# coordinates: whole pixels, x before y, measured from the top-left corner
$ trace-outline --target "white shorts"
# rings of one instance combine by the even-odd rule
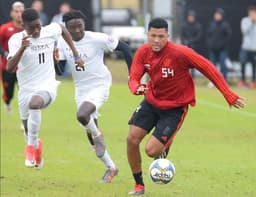
[[[58,81],[56,84],[51,86],[52,87],[41,89],[43,90],[36,90],[32,91],[26,90],[22,90],[20,89],[18,93],[18,99],[19,111],[21,120],[27,120],[29,115],[29,103],[32,97],[36,95],[41,95],[40,92],[46,92],[48,93],[50,97],[50,102],[43,108],[45,108],[49,105],[55,101],[57,94],[57,90],[59,83]]]
[[[102,85],[98,87],[90,90],[86,90],[82,92],[77,92],[75,100],[76,100],[77,107],[77,111],[79,109],[82,104],[83,103],[87,101],[95,105],[96,107],[96,111],[92,114],[93,118],[98,118],[98,111],[103,104],[108,100],[110,91],[110,86],[112,85]]]

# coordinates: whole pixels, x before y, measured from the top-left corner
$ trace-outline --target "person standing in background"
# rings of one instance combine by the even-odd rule
[[[15,84],[17,80],[16,76],[16,72],[8,72],[6,69],[7,60],[6,58],[9,52],[8,43],[10,37],[15,33],[19,32],[23,30],[22,23],[22,19],[21,15],[24,10],[24,4],[21,2],[16,1],[12,5],[10,15],[12,19],[13,20],[9,22],[4,24],[0,27],[0,41],[1,51],[0,56],[1,76],[3,89],[3,93],[2,97],[5,103],[5,107],[7,112],[10,113],[11,111],[11,104],[10,104],[13,97],[14,93]]]
[[[201,24],[197,21],[196,16],[196,14],[194,10],[189,10],[187,14],[186,20],[184,24],[182,25],[181,38],[181,43],[193,49],[197,52],[199,51],[199,47],[200,41],[202,34],[202,29]],[[195,76],[193,68],[191,72],[193,77]]]
[[[42,26],[48,25],[49,23],[49,19],[46,13],[42,11],[44,10],[44,5],[42,0],[34,0],[32,3],[31,8],[35,9],[39,14],[40,22]]]
[[[63,15],[69,12],[70,12],[71,8],[71,5],[67,2],[62,2],[59,7],[59,13],[53,16],[52,21],[53,22],[54,22],[64,25],[64,22],[62,21]]]
[[[240,54],[241,72],[241,79],[239,83],[238,82],[238,87],[241,88],[245,87],[246,83],[245,74],[245,66],[247,62],[250,62],[252,66],[252,80],[248,83],[249,88],[255,88],[256,86],[256,6],[250,6],[248,9],[248,16],[241,19],[241,30],[243,38],[242,43]]]
[[[215,65],[219,62],[220,66],[220,70],[226,81],[227,81],[227,77],[228,71],[225,61],[227,59],[228,55],[228,45],[232,35],[232,30],[229,23],[224,19],[224,10],[221,8],[217,8],[214,13],[213,17],[213,21],[210,24],[207,31],[206,37],[206,41],[208,46],[209,52],[209,58],[211,62]]]

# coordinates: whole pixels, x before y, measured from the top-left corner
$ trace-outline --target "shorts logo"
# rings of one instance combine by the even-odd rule
[[[139,105],[136,109],[136,111],[134,112],[139,113],[137,112],[141,109],[141,105]]]
[[[165,143],[168,139],[167,135],[168,136],[170,136],[171,132],[171,130],[169,126],[167,126],[163,131],[161,138]]]
[[[167,136],[162,136],[161,138],[164,142],[167,141]]]
[[[163,133],[163,137],[165,134],[165,136],[169,136],[171,134],[171,130],[169,126],[168,126],[164,129]]]

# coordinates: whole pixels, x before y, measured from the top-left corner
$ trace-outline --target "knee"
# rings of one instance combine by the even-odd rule
[[[87,113],[81,112],[77,112],[77,120],[83,125],[87,125],[89,123],[90,117]]]
[[[161,146],[156,145],[158,144],[147,144],[145,147],[145,152],[147,155],[148,156],[152,158],[158,157],[163,151],[163,147]]]
[[[139,146],[140,142],[140,140],[133,135],[129,134],[127,137],[127,144],[130,148],[131,147]]]
[[[32,109],[40,109],[41,108],[43,104],[41,100],[37,99],[32,99],[29,103],[29,108]]]
[[[153,147],[149,146],[146,146],[145,148],[145,152],[147,155],[148,156],[152,158],[156,157],[158,155]]]

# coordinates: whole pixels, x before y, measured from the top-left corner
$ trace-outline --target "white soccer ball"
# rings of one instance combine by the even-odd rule
[[[161,184],[166,184],[172,181],[173,178],[175,174],[175,169],[174,164],[170,161],[166,159],[157,159],[152,162],[149,168],[149,173],[150,177],[154,183]]]

